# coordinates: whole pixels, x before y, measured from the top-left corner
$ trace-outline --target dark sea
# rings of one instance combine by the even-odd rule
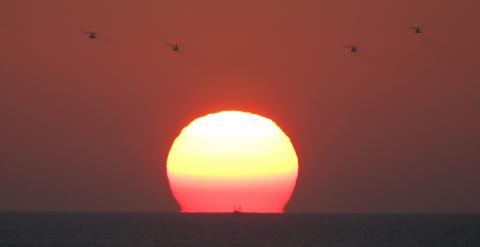
[[[313,246],[346,247],[360,246],[371,247],[377,246],[382,247],[395,246],[410,247],[417,246],[448,247],[461,246],[480,247],[480,215],[464,215],[434,214],[430,215],[348,214],[289,214],[281,215],[247,214],[238,216],[223,214],[187,214],[111,213],[0,213],[0,246],[154,246],[196,246],[201,247],[220,246],[225,247],[246,246],[250,247],[261,246],[281,247],[286,246]]]

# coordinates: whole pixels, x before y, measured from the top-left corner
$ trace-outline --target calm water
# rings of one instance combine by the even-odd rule
[[[273,246],[277,247],[286,246],[380,246],[384,247],[391,246],[465,246],[480,247],[480,215],[309,215],[305,214],[279,215],[191,215],[169,214],[99,214],[19,213],[2,213],[0,217],[0,246],[154,246],[197,246],[201,247],[220,246]]]

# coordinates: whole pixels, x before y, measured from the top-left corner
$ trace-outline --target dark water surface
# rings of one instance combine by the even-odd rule
[[[68,213],[0,213],[0,246],[162,246],[197,246],[201,247],[220,246],[273,246],[277,247],[288,246],[349,246],[386,246],[463,246],[480,247],[480,215],[449,215],[445,214],[435,215],[369,215],[353,214],[331,215],[325,214],[243,215],[175,214]]]

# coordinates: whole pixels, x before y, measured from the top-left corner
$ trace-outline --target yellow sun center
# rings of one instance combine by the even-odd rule
[[[184,128],[173,144],[167,159],[167,171],[171,188],[184,211],[229,211],[233,204],[242,204],[251,211],[261,210],[266,211],[282,211],[285,203],[288,201],[296,181],[298,166],[298,160],[291,141],[276,124],[271,120],[254,114],[236,111],[225,111],[196,119]],[[271,200],[276,207],[270,210],[257,205],[272,205],[264,200]],[[211,205],[201,200],[215,200],[218,205]],[[246,189],[251,189],[252,197],[247,196]],[[260,193],[267,197],[262,198],[254,196]]]

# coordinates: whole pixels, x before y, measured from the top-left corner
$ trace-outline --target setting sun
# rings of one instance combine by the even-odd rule
[[[289,200],[295,186],[298,170],[298,159],[290,139],[285,134],[272,120],[250,113],[235,111],[225,111],[198,118],[184,128],[174,142],[169,153],[167,161],[167,173],[171,189],[183,212],[231,212],[236,208],[241,207],[244,212],[267,212],[276,213],[283,212],[285,205]]]

